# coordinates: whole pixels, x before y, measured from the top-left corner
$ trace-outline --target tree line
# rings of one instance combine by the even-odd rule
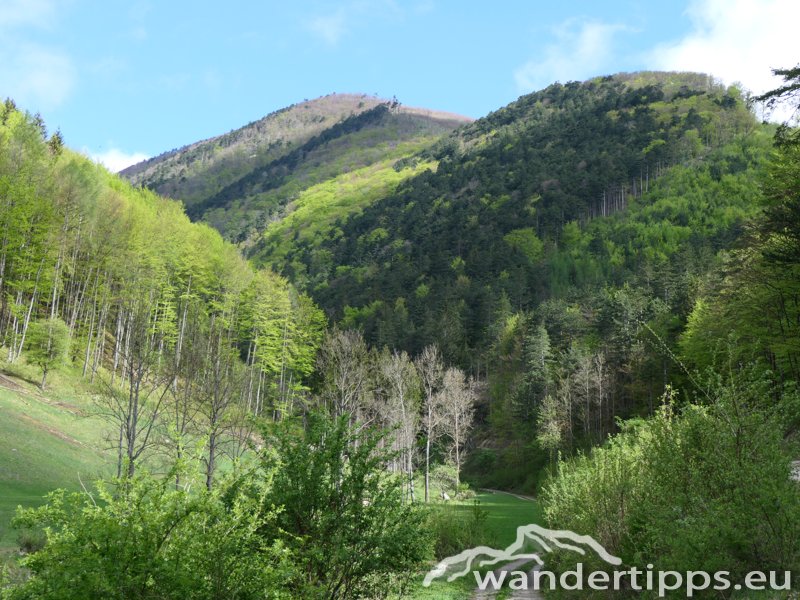
[[[474,423],[475,407],[482,393],[482,384],[456,367],[447,367],[438,348],[434,344],[427,347],[413,360],[405,351],[369,349],[362,335],[358,331],[334,329],[326,338],[319,353],[319,372],[323,380],[320,392],[320,403],[333,417],[346,417],[354,430],[371,427],[395,433],[390,437],[396,457],[389,466],[390,471],[401,474],[405,487],[406,498],[412,502],[419,499],[415,487],[415,472],[420,471],[424,474],[424,502],[431,501],[430,473],[433,462],[450,462],[455,468],[453,491],[458,494],[469,433]]]
[[[798,456],[800,323],[800,262],[798,226],[800,211],[800,139],[797,129],[784,125],[777,129],[772,154],[756,178],[758,210],[747,222],[737,245],[721,255],[697,293],[668,358],[682,369],[682,377],[672,376],[650,417],[625,420],[620,432],[589,452],[562,459],[543,487],[541,496],[547,520],[553,526],[591,532],[605,548],[629,564],[653,564],[660,570],[716,572],[726,570],[735,583],[754,570],[776,571],[780,589],[787,590],[795,583],[800,556],[800,506],[794,462]],[[796,111],[800,69],[777,69],[785,85],[760,97],[761,101],[787,100]],[[556,569],[573,568],[572,561],[564,555],[552,558]],[[728,596],[731,590],[708,591],[702,597]]]
[[[311,300],[273,272],[253,269],[234,247],[208,226],[191,223],[179,205],[121,181],[87,159],[64,148],[59,134],[48,138],[42,120],[21,111],[9,99],[0,111],[0,338],[10,364],[25,354],[43,369],[41,387],[46,387],[48,371],[65,362],[99,390],[99,413],[111,423],[111,439],[117,453],[117,472],[133,475],[142,458],[156,450],[179,460],[192,439],[205,438],[204,460],[207,486],[211,487],[221,453],[237,457],[249,441],[248,415],[264,415],[277,420],[292,412],[314,368],[316,351],[322,339],[325,318]]]
[[[3,598],[168,597],[226,598],[379,597],[403,588],[433,553],[421,499],[432,501],[431,470],[436,463],[455,465],[452,489],[456,494],[481,383],[447,363],[433,344],[414,358],[398,350],[370,348],[359,331],[335,329],[326,332],[323,312],[279,275],[254,268],[210,227],[189,222],[180,205],[127,184],[63,146],[60,136],[47,137],[43,122],[5,103],[0,128],[0,336],[7,363],[26,361],[41,368],[40,388],[60,383],[51,373],[82,380],[95,399],[95,411],[108,422],[117,475],[77,495],[55,490],[44,507],[20,510],[15,525],[44,538],[25,547],[24,570],[0,573],[0,594]],[[424,473],[424,495],[415,490],[416,473]]]

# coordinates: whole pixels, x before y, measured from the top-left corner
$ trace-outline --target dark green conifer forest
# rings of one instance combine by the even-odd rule
[[[69,149],[69,140],[8,99],[0,111],[0,420],[0,544],[0,599],[165,598],[472,598],[472,580],[422,588],[422,577],[438,560],[478,545],[506,547],[508,530],[529,522],[591,536],[625,565],[676,571],[728,571],[733,582],[756,570],[796,573],[800,564],[800,492],[794,467],[800,456],[800,138],[795,128],[758,121],[754,106],[797,102],[798,68],[776,71],[786,85],[757,98],[700,73],[637,72],[552,85],[472,122],[356,96],[337,96],[292,107],[216,140],[172,151],[116,176]],[[512,492],[523,505],[519,516],[492,512],[492,491]],[[562,549],[546,556],[546,567],[559,573],[574,568],[574,556]],[[610,570],[610,565],[587,555],[587,567]],[[742,597],[729,588],[700,597]]]

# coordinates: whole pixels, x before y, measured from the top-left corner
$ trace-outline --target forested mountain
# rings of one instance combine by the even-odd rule
[[[737,582],[755,570],[797,573],[800,565],[800,497],[791,467],[800,455],[800,139],[797,129],[757,122],[745,93],[702,74],[641,72],[548,86],[472,123],[366,97],[334,95],[288,108],[233,133],[166,154],[126,171],[136,188],[65,148],[60,133],[48,136],[43,121],[6,102],[0,114],[0,409],[14,396],[12,419],[29,422],[24,373],[36,372],[37,402],[57,406],[43,395],[60,370],[109,428],[116,478],[82,494],[55,493],[42,508],[22,509],[13,523],[30,536],[19,543],[32,553],[0,571],[0,597],[11,599],[108,597],[221,598],[378,598],[405,595],[433,560],[492,543],[486,511],[478,504],[458,512],[479,487],[535,494],[548,527],[590,535],[628,567],[648,565],[675,572],[726,572]],[[27,457],[0,471],[0,491],[20,488]],[[797,98],[800,68],[780,71],[787,85],[761,98]],[[545,559],[555,573],[574,568],[574,557],[556,551]],[[471,596],[467,588],[440,588],[449,599]],[[534,519],[531,497],[516,497],[528,504],[518,518]],[[586,568],[610,569],[586,556]],[[161,198],[148,186],[184,201]]]
[[[470,120],[456,115],[401,106],[396,100],[388,101],[365,95],[332,94],[327,96],[288,107],[233,132],[169,152],[124,170],[121,175],[160,194],[182,200],[192,218],[206,221],[221,231],[226,238],[243,242],[255,236],[271,222],[292,212],[291,204],[308,188],[352,172],[384,170],[398,160],[422,150],[444,134]]]
[[[403,349],[414,355],[436,343],[447,360],[489,381],[489,393],[481,414],[491,445],[531,434],[546,398],[560,433],[552,448],[570,450],[599,440],[615,429],[617,418],[651,413],[666,384],[686,377],[676,360],[681,333],[725,252],[737,246],[748,221],[760,211],[758,178],[771,146],[771,129],[756,122],[741,92],[702,74],[642,72],[549,86],[445,135],[443,121],[410,114],[393,102],[367,105],[299,145],[279,145],[260,165],[201,199],[186,185],[188,214],[211,223],[238,241],[255,263],[270,266],[309,294],[341,328],[359,328],[370,345]],[[177,160],[201,164],[190,150],[155,162],[148,174]],[[511,463],[502,461],[513,480],[524,472],[512,463],[529,459],[516,453]],[[358,98],[334,96],[314,102],[342,102]],[[314,109],[305,104],[288,109],[287,115]],[[277,112],[263,123],[289,117]],[[571,405],[583,397],[580,411]]]
[[[8,365],[24,356],[43,370],[41,386],[44,390],[48,371],[67,360],[79,367],[81,378],[98,385],[103,414],[116,430],[117,470],[132,473],[157,440],[172,447],[169,453],[180,456],[182,446],[202,434],[196,429],[200,421],[206,440],[206,479],[210,488],[221,452],[242,452],[247,442],[247,414],[286,412],[311,373],[325,318],[307,297],[297,293],[286,280],[269,271],[253,269],[236,248],[207,225],[190,223],[179,203],[133,187],[83,157],[64,148],[59,133],[47,139],[44,124],[8,102],[0,108],[0,337]]]
[[[417,351],[434,339],[444,344],[450,357],[465,362],[474,349],[487,347],[487,325],[506,300],[515,309],[532,308],[546,298],[559,297],[586,284],[622,283],[632,272],[668,263],[680,240],[693,236],[698,244],[719,247],[735,238],[736,212],[742,217],[748,210],[746,201],[737,197],[703,206],[702,201],[652,208],[678,195],[676,177],[708,176],[712,186],[729,177],[746,186],[746,173],[763,155],[768,136],[761,135],[737,91],[719,87],[708,76],[641,73],[548,87],[459,130],[410,160],[438,166],[404,182],[396,192],[373,203],[358,216],[340,221],[324,240],[307,241],[301,236],[289,250],[282,249],[269,228],[253,254],[260,263],[271,264],[311,292],[334,319],[364,327],[370,340]],[[642,255],[642,251],[656,235],[661,238],[653,256]],[[654,221],[656,229],[630,230],[643,220]],[[724,222],[703,211],[726,211]],[[690,233],[695,218],[705,220],[706,225]],[[686,211],[680,222],[664,211]],[[745,144],[740,154],[730,143]],[[592,232],[610,228],[624,231]]]
[[[771,129],[757,123],[738,89],[723,87],[704,74],[638,73],[549,86],[454,132],[433,146],[395,165],[395,169],[423,166],[423,171],[402,181],[395,192],[373,199],[361,212],[332,221],[322,213],[323,228],[307,236],[314,211],[298,226],[290,220],[272,223],[250,253],[258,264],[269,264],[310,293],[335,323],[362,330],[369,344],[403,348],[416,355],[428,344],[438,344],[447,360],[489,380],[489,395],[481,416],[488,445],[505,447],[505,440],[530,439],[539,421],[547,421],[552,436],[539,441],[554,450],[570,451],[605,438],[620,417],[650,414],[667,384],[686,377],[676,357],[681,332],[725,251],[736,246],[748,222],[760,209],[759,177],[771,146]],[[509,455],[473,454],[476,471],[492,473],[492,485],[519,485],[527,463],[545,460],[539,449],[527,456],[514,445]]]

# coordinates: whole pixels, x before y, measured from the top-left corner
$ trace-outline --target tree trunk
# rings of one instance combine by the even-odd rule
[[[217,437],[216,432],[212,432],[209,438],[209,450],[206,468],[206,487],[208,491],[211,491],[213,486],[213,480],[216,464]]]
[[[430,487],[429,479],[430,463],[430,431],[426,438],[426,452],[425,475],[425,502],[428,503],[430,497],[429,493]]]
[[[412,448],[409,448],[407,453],[409,485],[410,498],[412,503],[416,502],[415,493],[414,481],[413,462],[413,452]]]
[[[19,345],[15,355],[14,359],[18,358],[22,352],[28,327],[38,293],[38,286],[42,270],[44,266],[44,259],[42,259],[36,277],[30,303],[23,323]]]

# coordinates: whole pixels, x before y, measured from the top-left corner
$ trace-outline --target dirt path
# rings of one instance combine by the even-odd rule
[[[496,494],[502,494],[514,497],[515,498],[526,501],[535,501],[535,498],[531,496],[522,495],[510,492],[499,490],[492,489],[488,488],[481,488],[480,491],[488,492]]]
[[[528,577],[528,582],[532,582],[535,572],[539,570],[542,566],[536,564],[530,559],[523,558],[512,561],[494,570],[493,573],[499,579],[505,571],[507,580],[511,572],[525,570]],[[511,595],[507,597],[511,600],[544,600],[544,596],[537,590],[528,589],[524,590],[512,590]],[[482,590],[476,589],[470,600],[494,600],[500,592],[492,590]],[[534,501],[533,497],[492,489],[482,489],[482,491],[498,494],[505,494],[524,501]],[[524,567],[528,567],[527,571]]]
[[[532,568],[529,567],[533,561],[529,559],[519,559],[508,563],[493,571],[496,577],[502,577],[503,572],[506,572],[506,582],[513,572],[523,571],[527,572],[528,582],[532,582],[534,577],[534,573],[542,567],[537,565]],[[512,590],[510,596],[507,597],[512,600],[544,600],[544,596],[537,590],[529,589],[523,590]],[[500,592],[492,590],[482,590],[476,589],[472,596],[472,600],[494,600]],[[530,568],[525,569],[526,566]]]
[[[13,391],[25,391],[21,386],[11,379],[0,373],[0,386],[5,387]]]

